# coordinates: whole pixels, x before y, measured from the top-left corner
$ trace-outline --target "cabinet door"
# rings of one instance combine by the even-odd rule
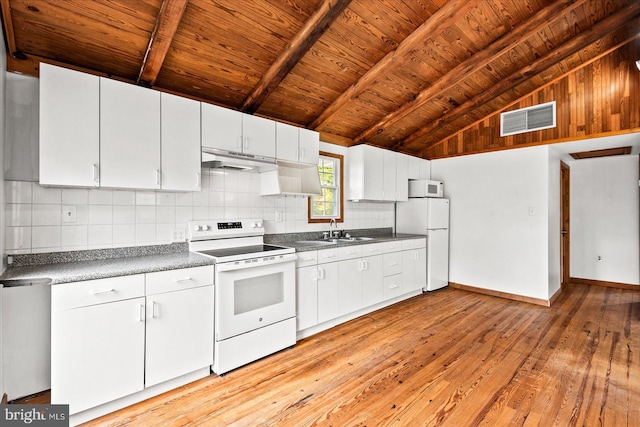
[[[145,301],[143,297],[127,300],[59,311],[52,307],[51,404],[70,404],[70,414],[79,412],[136,392],[144,389],[144,341],[145,337],[144,306]]]
[[[384,298],[385,300],[393,298],[402,295],[404,292],[402,285],[403,279],[402,274],[397,274],[392,276],[384,277]]]
[[[318,271],[315,265],[296,269],[296,280],[297,286],[296,301],[297,323],[297,332],[318,324]]]
[[[377,255],[375,256],[367,257],[363,258],[364,266],[364,271],[362,272],[363,294],[363,307],[367,307],[383,301],[384,299],[383,268],[382,255]]]
[[[356,258],[338,262],[338,272],[339,286],[338,297],[339,315],[349,314],[362,308],[363,295],[362,280],[363,261],[359,258]]]
[[[100,154],[99,150],[100,142],[100,78],[95,76],[42,63],[40,67],[40,120],[39,143],[40,147],[39,164],[40,183],[44,185],[87,186],[99,186],[98,170]]]
[[[100,78],[100,155],[101,159],[100,184],[104,187],[160,189],[160,92],[117,81]]]
[[[319,158],[319,133],[315,131],[299,128],[299,146],[298,161],[302,163],[312,164],[317,166]]]
[[[299,136],[298,128],[287,124],[276,122],[276,159],[297,162],[298,162]]]
[[[420,170],[420,166],[421,159],[417,157],[412,156],[408,156],[408,174],[407,172],[408,179],[412,179],[414,180],[421,179]]]
[[[202,103],[201,108],[202,120],[201,124],[202,140],[202,147],[242,152],[242,122],[243,114],[240,112],[205,103]]]
[[[201,125],[200,102],[161,92],[161,161],[162,189],[167,190],[190,191],[199,191],[201,187],[201,150],[200,131]]]
[[[416,250],[408,250],[402,252],[402,264],[403,288],[408,291],[420,288],[418,287],[416,282],[417,280],[417,256],[418,254]]]
[[[383,156],[384,150],[374,147],[363,145],[364,155],[362,158],[363,165],[362,166],[364,172],[361,185],[364,190],[362,199],[369,200],[383,200],[384,177],[383,170]],[[395,187],[395,177],[394,179],[394,189]]]
[[[382,200],[387,201],[395,201],[397,196],[396,179],[397,181],[396,152],[386,150],[382,150],[383,152],[383,191]]]
[[[264,118],[246,114],[244,114],[242,119],[243,137],[243,153],[273,158],[275,158],[275,141],[276,137],[275,122]]]
[[[145,387],[152,386],[208,366],[213,364],[214,310],[214,290],[213,286],[200,287],[154,295],[146,297],[146,344]]]
[[[408,156],[403,154],[396,154],[396,201],[408,201]]]
[[[338,301],[339,295],[338,266],[336,261],[318,266],[318,324],[339,317],[339,308]]]
[[[425,159],[420,159],[419,167],[420,179],[424,179],[428,180],[431,179],[431,168],[430,161]]]

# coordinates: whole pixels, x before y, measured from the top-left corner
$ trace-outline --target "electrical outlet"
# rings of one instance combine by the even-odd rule
[[[186,239],[186,234],[185,229],[172,229],[171,232],[171,241],[172,243],[177,242],[184,242]]]
[[[77,221],[77,217],[76,206],[62,206],[62,222],[65,223],[74,223]]]

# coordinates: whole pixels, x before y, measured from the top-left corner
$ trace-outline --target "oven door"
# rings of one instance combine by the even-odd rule
[[[215,295],[215,320],[216,340],[219,341],[269,325],[295,316],[295,254],[285,254],[287,255],[269,256],[234,262],[216,264]]]

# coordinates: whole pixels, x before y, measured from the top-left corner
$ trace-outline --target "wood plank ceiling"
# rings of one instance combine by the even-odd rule
[[[0,0],[8,58],[8,70],[37,75],[40,60],[115,78],[321,131],[324,140],[345,145],[366,143],[420,156],[430,147],[592,60],[640,36],[640,2],[636,0],[127,0]]]

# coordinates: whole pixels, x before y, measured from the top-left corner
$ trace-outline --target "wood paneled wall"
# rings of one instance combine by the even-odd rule
[[[636,38],[612,52],[588,64],[521,99],[504,110],[509,111],[556,100],[557,110],[557,127],[553,128],[505,137],[500,137],[500,116],[499,112],[482,120],[452,136],[425,149],[422,153],[424,157],[432,159],[560,142],[640,131],[640,72],[634,62],[640,58],[640,38]]]

